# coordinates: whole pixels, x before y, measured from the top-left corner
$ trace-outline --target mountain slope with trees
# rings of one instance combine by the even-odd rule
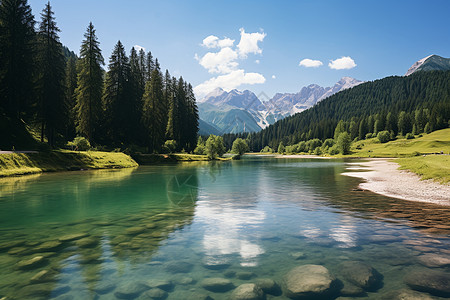
[[[352,140],[356,138],[364,139],[368,133],[374,134],[386,130],[393,135],[412,133],[429,132],[448,127],[448,122],[450,118],[450,71],[431,71],[427,72],[418,72],[406,77],[394,76],[362,84],[350,89],[338,93],[322,101],[310,109],[279,121],[258,133],[248,135],[250,150],[259,151],[267,145],[276,150],[281,141],[284,145],[292,145],[316,138],[324,141],[335,136],[336,127],[341,120],[341,127],[350,134]],[[227,146],[237,137],[242,137],[242,135],[228,135],[223,137]]]

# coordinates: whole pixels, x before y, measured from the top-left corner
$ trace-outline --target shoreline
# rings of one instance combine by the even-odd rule
[[[372,159],[356,163],[347,163],[348,167],[346,172],[342,173],[342,175],[359,178],[365,181],[359,184],[359,188],[371,191],[375,193],[390,197],[411,201],[423,202],[446,206],[450,206],[450,186],[446,185],[440,184],[432,180],[421,180],[419,176],[412,172],[404,170],[399,170],[399,165],[390,159]]]

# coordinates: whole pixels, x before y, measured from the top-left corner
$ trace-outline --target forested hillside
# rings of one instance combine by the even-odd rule
[[[168,70],[162,72],[158,59],[152,57],[152,53],[132,48],[129,55],[120,41],[115,45],[108,64],[107,71],[104,70],[104,60],[95,29],[92,23],[88,25],[81,44],[79,58],[59,41],[59,30],[50,3],[46,4],[40,16],[40,21],[36,21],[26,0],[5,0],[0,3],[0,148],[5,149],[18,148],[30,150],[46,144],[52,147],[62,147],[77,136],[87,139],[92,145],[104,148],[126,148],[132,146],[146,147],[149,152],[160,152],[167,141],[178,150],[192,151],[196,146],[198,127],[198,111],[192,86],[181,77],[177,78],[171,76]],[[40,145],[32,141],[37,139],[41,141]]]
[[[395,76],[365,83],[350,89],[342,91],[322,101],[310,109],[279,121],[258,133],[242,136],[249,138],[249,145],[252,151],[259,151],[267,145],[276,150],[281,141],[284,145],[293,145],[301,141],[305,141],[317,138],[323,141],[334,137],[337,125],[342,120],[339,131],[347,131],[350,135],[352,140],[356,138],[364,139],[368,133],[376,133],[387,130],[393,136],[411,133],[418,134],[425,131],[429,132],[449,126],[450,112],[450,71],[431,71],[427,72],[419,72],[407,77],[401,77]],[[240,135],[225,135],[224,140],[227,145]]]

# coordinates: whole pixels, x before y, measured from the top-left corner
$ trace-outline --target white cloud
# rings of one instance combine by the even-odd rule
[[[322,62],[318,60],[314,60],[306,58],[301,61],[300,60],[299,66],[308,67],[313,67],[315,68],[323,65],[323,63]]]
[[[234,89],[244,84],[260,84],[265,82],[266,80],[262,74],[256,73],[246,73],[243,69],[239,69],[231,72],[227,74],[214,77],[196,86],[194,89],[195,94],[199,97],[202,97],[216,88],[219,87],[227,91]]]
[[[260,33],[256,32],[257,33],[246,33],[243,27],[240,29],[241,37],[239,44],[237,45],[239,52],[240,57],[245,58],[246,58],[249,53],[257,54],[261,54],[263,50],[259,47],[258,42],[262,42],[264,39],[266,35],[264,32]]]
[[[234,41],[236,41],[229,38],[219,39],[217,36],[211,35],[204,39],[201,45],[207,48],[218,48],[231,47],[234,45]]]
[[[272,75],[272,79],[276,79],[276,76],[274,75]]]
[[[334,60],[331,60],[329,64],[327,65],[332,69],[340,70],[345,69],[351,69],[357,66],[353,59],[351,57],[347,56]]]
[[[134,47],[137,52],[139,52],[141,49],[145,51],[147,50],[143,47],[139,45],[135,45],[132,47]]]
[[[256,59],[258,60],[255,60],[255,63],[258,64],[260,63],[260,60]]]
[[[238,56],[237,52],[229,47],[225,47],[218,52],[209,52],[205,54],[202,58],[199,58],[197,54],[195,58],[199,61],[200,65],[207,69],[211,73],[227,73],[231,72],[237,68],[238,64],[236,60]]]

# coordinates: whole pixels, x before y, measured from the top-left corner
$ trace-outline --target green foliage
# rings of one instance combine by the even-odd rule
[[[273,149],[268,146],[266,146],[259,152],[264,153],[273,153]]]
[[[335,155],[339,154],[340,151],[337,144],[336,144],[330,148],[329,149],[328,153],[331,155]]]
[[[77,87],[75,91],[76,102],[75,109],[77,133],[81,135],[86,136],[89,140],[94,141],[98,140],[100,134],[98,131],[100,127],[101,118],[103,114],[102,108],[103,74],[102,65],[104,65],[104,61],[95,32],[94,25],[90,23],[84,36],[80,51],[80,59],[78,63],[78,70]]]
[[[285,153],[286,150],[284,145],[283,142],[280,142],[279,146],[278,144],[278,153],[281,154]]]
[[[402,158],[395,161],[401,165],[400,169],[405,170],[409,170],[421,176],[421,179],[425,180],[428,179],[432,179],[441,183],[446,184],[450,183],[450,156],[446,155],[429,155],[425,156],[419,156],[408,158]]]
[[[91,149],[91,145],[90,142],[84,137],[78,136],[76,137],[75,137],[73,141],[69,141],[66,145],[72,149],[70,150],[86,151]]]
[[[340,133],[337,139],[336,146],[339,152],[340,153],[344,155],[349,154],[350,151],[351,141],[350,135],[346,132],[341,132],[343,133]]]
[[[365,139],[369,139],[373,137],[373,134],[371,133],[367,133],[365,137]]]
[[[317,155],[321,155],[322,154],[322,150],[321,147],[316,147],[314,150],[314,154]]]
[[[306,146],[305,150],[308,152],[312,152],[318,147],[322,146],[322,141],[318,139],[312,139],[307,141],[305,146]]]
[[[175,140],[166,140],[164,144],[164,148],[167,153],[174,153],[177,147],[177,144]]]
[[[414,139],[415,138],[413,134],[411,133],[407,133],[405,137],[407,139]]]
[[[240,155],[242,155],[249,150],[247,143],[244,139],[240,138],[238,138],[233,142],[232,149],[232,153]]]
[[[201,136],[198,139],[197,145],[195,149],[194,150],[194,154],[200,155],[204,155],[205,153],[205,149],[206,145]]]
[[[389,141],[391,137],[390,133],[387,131],[382,131],[378,132],[377,136],[378,140],[382,143],[385,143]]]
[[[223,138],[220,136],[210,135],[206,142],[205,147],[205,154],[211,159],[215,159],[218,157],[222,156],[225,152],[226,151],[224,145]]]

